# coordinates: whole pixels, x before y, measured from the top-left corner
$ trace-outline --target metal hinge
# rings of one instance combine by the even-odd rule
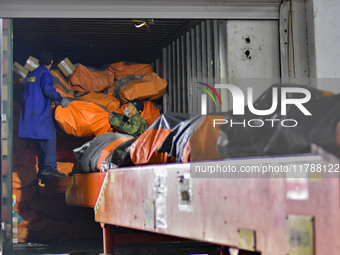
[[[5,114],[1,114],[1,121],[2,123],[7,121],[7,115]]]

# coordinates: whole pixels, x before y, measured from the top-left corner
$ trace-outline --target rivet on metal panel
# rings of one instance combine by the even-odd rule
[[[242,229],[238,229],[238,248],[241,249],[251,251],[255,251],[256,247],[256,237],[255,230]]]
[[[295,215],[288,215],[286,220],[287,240],[287,255],[314,255],[314,221],[313,217],[309,216]]]

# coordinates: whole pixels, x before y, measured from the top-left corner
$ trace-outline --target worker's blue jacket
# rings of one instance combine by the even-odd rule
[[[29,75],[26,81],[24,95],[24,101],[21,109],[18,130],[18,136],[22,138],[45,139],[56,139],[56,130],[52,119],[51,106],[51,100],[58,101],[60,102],[62,99],[61,95],[53,88],[53,76],[45,65],[41,65]]]

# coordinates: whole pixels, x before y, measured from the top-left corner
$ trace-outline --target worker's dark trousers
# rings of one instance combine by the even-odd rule
[[[36,149],[38,158],[38,163],[39,171],[42,171],[43,169],[48,170],[57,170],[57,166],[56,145],[56,140],[48,140],[32,139]]]

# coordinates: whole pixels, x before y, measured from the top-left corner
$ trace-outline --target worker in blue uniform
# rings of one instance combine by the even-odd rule
[[[66,176],[57,170],[56,141],[56,131],[52,117],[51,104],[52,101],[61,104],[62,107],[66,107],[69,105],[69,101],[65,96],[64,98],[57,92],[53,86],[53,79],[52,75],[49,71],[53,62],[53,55],[48,51],[44,51],[40,53],[39,62],[40,66],[33,71],[27,78],[25,85],[24,96],[24,101],[21,109],[19,122],[18,133],[18,137],[27,139],[35,144],[38,158],[38,167],[39,169],[37,177],[41,179],[44,183],[48,179],[55,177],[63,177]]]

